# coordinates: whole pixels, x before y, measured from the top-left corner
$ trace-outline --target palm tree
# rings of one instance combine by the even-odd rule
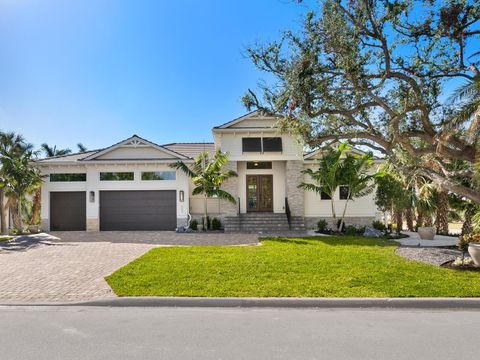
[[[303,170],[303,173],[309,175],[313,182],[314,183],[307,183],[303,182],[297,187],[317,193],[321,197],[324,193],[330,200],[333,223],[336,227],[337,233],[341,228],[335,219],[337,219],[335,205],[334,196],[337,189],[341,185],[342,179],[340,174],[342,164],[341,159],[348,148],[347,144],[341,143],[337,149],[330,149],[325,152],[319,161],[319,165],[318,170],[307,169]]]
[[[57,149],[56,145],[52,146],[54,147],[49,146],[46,142],[41,144],[41,149],[44,153],[46,157],[63,156],[71,153],[71,149],[67,148],[63,149]]]
[[[341,185],[346,186],[348,190],[339,228],[343,228],[346,211],[350,200],[368,195],[374,191],[375,183],[371,180],[375,180],[376,174],[367,174],[373,165],[373,155],[369,153],[361,155],[347,154],[342,163],[340,170],[340,181]]]
[[[77,147],[79,152],[84,152],[88,151],[87,147],[86,147],[81,143],[77,143]]]
[[[33,150],[33,145],[26,142],[22,135],[11,132],[0,132],[0,233],[5,235],[8,231],[8,227],[7,210],[11,203],[5,201],[6,186],[7,184],[5,170],[4,165],[3,167],[5,157],[15,157],[20,156],[22,153]]]
[[[192,179],[194,186],[192,193],[194,195],[204,195],[204,216],[202,220],[203,224],[203,229],[207,231],[207,219],[208,215],[207,202],[208,198],[215,197],[228,201],[235,204],[236,200],[231,194],[226,191],[221,189],[221,185],[230,178],[238,176],[237,173],[231,170],[222,170],[228,162],[228,155],[217,150],[211,158],[208,152],[204,152],[199,154],[195,157],[194,162],[190,166],[181,161],[169,165],[173,168],[183,171],[186,175]]]

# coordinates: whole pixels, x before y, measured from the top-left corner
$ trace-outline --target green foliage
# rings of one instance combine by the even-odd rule
[[[345,228],[345,235],[350,236],[355,236],[357,234],[357,230],[356,226],[352,225],[347,225]]]
[[[471,243],[479,244],[480,242],[480,233],[471,233],[469,234],[465,234],[459,237],[459,239],[457,245],[460,250],[464,251],[468,250],[468,245]]]
[[[372,222],[372,227],[377,230],[384,231],[386,230],[386,225],[381,221],[376,220]]]
[[[191,220],[190,225],[190,229],[194,230],[195,231],[199,230],[198,229],[198,221],[196,219],[192,219],[194,220]]]
[[[404,209],[411,205],[411,192],[405,188],[401,181],[393,174],[389,172],[382,172],[375,178],[376,187],[375,203],[381,211],[387,212],[391,212],[393,208],[400,209]]]
[[[211,226],[212,230],[220,230],[221,228],[221,222],[218,218],[214,217],[216,218],[213,218],[211,222]]]
[[[320,219],[317,223],[317,228],[319,232],[324,232],[326,229],[328,224],[326,220],[324,219]]]

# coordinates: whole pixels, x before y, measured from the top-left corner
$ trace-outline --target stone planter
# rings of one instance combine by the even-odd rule
[[[436,232],[436,228],[434,227],[419,227],[418,229],[418,233],[419,237],[423,240],[433,240],[435,236]]]
[[[30,233],[35,234],[40,232],[40,226],[38,225],[28,225],[28,227],[27,228]]]
[[[480,243],[470,243],[468,247],[468,251],[475,265],[480,266]]]

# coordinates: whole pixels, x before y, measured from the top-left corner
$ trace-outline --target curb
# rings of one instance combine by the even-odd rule
[[[175,297],[121,297],[117,298],[65,303],[12,303],[0,304],[0,306],[77,306],[100,307],[188,307],[211,308],[324,308],[330,309],[341,308],[350,308],[366,309],[370,308],[389,309],[446,309],[469,310],[480,310],[480,298],[235,298]]]

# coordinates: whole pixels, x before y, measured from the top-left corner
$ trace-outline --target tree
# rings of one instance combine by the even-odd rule
[[[6,186],[7,182],[2,180],[6,178],[5,168],[3,167],[5,157],[11,157],[13,158],[19,156],[24,153],[32,150],[33,145],[26,142],[22,136],[13,132],[0,132],[0,233],[5,235],[8,231],[8,227],[7,210],[11,203],[5,201]]]
[[[44,153],[46,157],[63,156],[71,153],[71,149],[67,148],[63,149],[57,149],[56,144],[52,147],[50,146],[46,143],[42,143],[41,145],[41,149]]]
[[[87,147],[86,147],[81,143],[77,143],[77,147],[79,152],[84,152],[88,151]]]
[[[6,195],[10,197],[11,203],[10,209],[13,210],[13,220],[15,228],[21,231],[23,230],[22,210],[26,195],[30,194],[38,188],[42,181],[39,171],[32,166],[31,163],[33,156],[32,151],[26,151],[24,152],[13,156],[10,154],[3,154],[1,159],[2,163],[2,176],[0,179],[0,183],[6,190]]]
[[[455,105],[445,99],[445,89],[461,80],[478,84],[480,77],[478,43],[473,39],[479,35],[480,6],[476,0],[451,1],[445,2],[438,0],[425,1],[403,0],[390,1],[368,0],[349,1],[345,0],[321,0],[318,11],[308,13],[302,31],[297,34],[291,31],[285,32],[281,40],[267,45],[247,49],[248,56],[259,69],[273,75],[274,81],[260,84],[262,97],[249,90],[242,100],[246,106],[281,115],[284,128],[296,131],[313,147],[324,146],[340,140],[369,147],[386,155],[400,149],[418,159],[418,172],[430,179],[443,189],[480,203],[480,190],[464,185],[461,179],[473,176],[472,165],[476,162],[480,131],[480,117],[461,114]],[[455,161],[463,161],[469,165],[467,169],[456,171],[449,169],[449,164]],[[473,112],[479,103],[472,103],[470,108]]]
[[[324,194],[330,199],[333,222],[339,232],[343,227],[345,217],[349,201],[359,197],[365,196],[372,192],[374,188],[374,184],[372,180],[374,175],[367,174],[373,164],[373,155],[369,153],[362,155],[358,155],[348,152],[349,148],[347,144],[340,144],[337,149],[330,149],[320,158],[318,170],[306,169],[302,172],[310,176],[314,183],[300,183],[299,188],[315,192],[321,196]],[[334,199],[334,195],[341,185],[347,189],[345,204],[338,224],[336,220],[337,218]]]
[[[171,167],[182,171],[193,180],[194,188],[191,193],[194,195],[204,195],[204,206],[203,229],[207,230],[207,219],[208,215],[207,202],[208,198],[215,197],[228,201],[235,204],[236,200],[231,194],[221,188],[223,183],[230,178],[238,176],[233,170],[226,170],[222,169],[228,164],[228,155],[220,151],[216,151],[211,158],[208,152],[204,152],[197,155],[194,160],[193,164],[188,165],[181,161],[171,164]]]
[[[299,188],[317,193],[320,197],[325,196],[330,199],[333,225],[337,227],[337,233],[341,228],[337,222],[337,218],[334,199],[334,196],[338,188],[341,184],[342,179],[340,174],[341,168],[341,159],[348,147],[346,144],[340,144],[337,149],[332,148],[327,150],[320,159],[318,170],[315,171],[308,168],[303,171],[303,173],[309,175],[314,182],[315,183],[300,183]]]

